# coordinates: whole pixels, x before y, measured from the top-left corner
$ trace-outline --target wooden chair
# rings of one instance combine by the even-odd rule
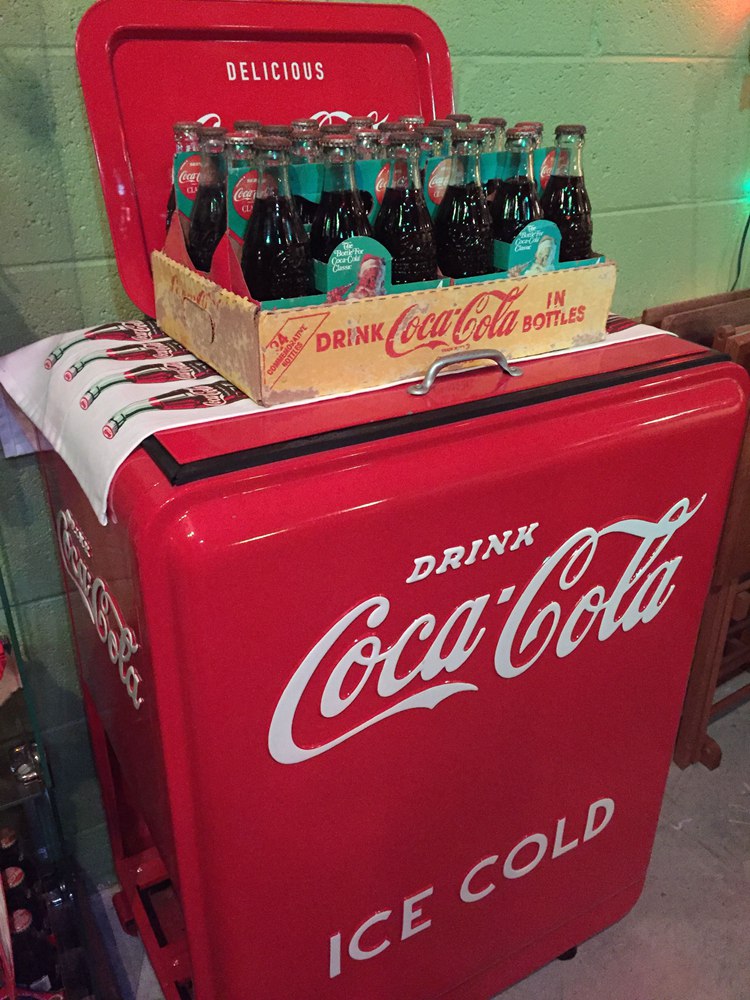
[[[714,770],[721,762],[721,748],[707,732],[711,720],[750,699],[750,433],[749,429],[745,435],[708,596],[705,604],[674,752],[674,760],[682,769],[697,761]],[[661,307],[643,312],[643,321],[696,341],[709,344],[750,371],[750,289],[740,292]]]

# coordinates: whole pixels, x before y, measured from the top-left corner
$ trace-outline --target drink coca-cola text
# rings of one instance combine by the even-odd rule
[[[392,716],[416,709],[432,709],[455,695],[479,691],[478,678],[447,679],[468,664],[478,647],[487,645],[496,607],[510,605],[494,648],[494,670],[499,678],[512,679],[528,671],[546,653],[561,659],[570,656],[588,637],[604,642],[617,634],[651,622],[663,609],[677,586],[673,581],[683,557],[676,554],[661,561],[662,554],[677,532],[701,509],[705,495],[692,505],[688,498],[680,499],[657,520],[627,517],[600,529],[585,527],[573,534],[544,559],[518,595],[515,584],[463,600],[442,624],[429,610],[414,618],[389,645],[385,635],[393,618],[391,601],[383,594],[366,598],[336,621],[304,658],[279,698],[269,729],[268,744],[271,756],[281,764],[299,763],[329,751]],[[314,675],[327,677],[319,705],[320,716],[331,721],[343,717],[326,742],[305,746],[294,723]],[[635,547],[615,584],[608,589],[596,580],[593,566],[603,541],[612,535],[634,540]],[[365,689],[384,701],[384,708],[351,728],[346,727],[346,712]],[[406,582],[414,582],[425,556],[419,556]],[[351,641],[350,649],[341,656],[330,651],[339,643]],[[405,674],[401,660],[406,654],[418,664]],[[533,544],[534,536],[528,529],[520,548]],[[356,669],[358,681],[353,689],[348,677]]]

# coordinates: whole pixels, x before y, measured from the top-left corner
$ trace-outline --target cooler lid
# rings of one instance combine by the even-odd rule
[[[367,113],[381,121],[410,113],[439,118],[452,110],[452,76],[446,40],[433,20],[415,7],[380,4],[244,0],[103,0],[86,12],[77,32],[77,59],[120,276],[127,294],[144,313],[155,314],[150,252],[163,245],[173,150],[172,124],[180,120],[198,120],[211,125],[229,125],[243,117],[279,124],[301,116],[332,122]]]
[[[726,356],[665,333],[627,342],[613,342],[574,354],[561,353],[523,362],[523,377],[511,379],[494,366],[442,375],[428,394],[419,398],[409,394],[405,384],[290,406],[275,407],[221,421],[201,423],[162,431],[145,440],[142,446],[173,486],[245,469],[260,469],[294,458],[365,445],[371,442],[391,438],[580,395],[596,393],[629,383],[663,381],[682,372],[727,360]]]

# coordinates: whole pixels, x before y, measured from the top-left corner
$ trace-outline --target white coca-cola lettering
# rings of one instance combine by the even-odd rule
[[[101,642],[105,644],[111,662],[117,666],[120,678],[135,708],[139,710],[144,700],[139,693],[141,677],[130,661],[139,648],[133,630],[125,625],[118,607],[104,582],[99,577],[93,578],[75,543],[80,532],[70,511],[64,510],[58,513],[57,522],[58,541],[65,569],[73,581],[95,626]]]
[[[458,307],[438,312],[423,313],[419,304],[414,303],[406,307],[393,324],[386,338],[385,346],[386,352],[390,357],[401,357],[425,347],[432,349],[457,347],[484,340],[503,337],[512,333],[518,322],[519,310],[512,307],[526,291],[525,287],[517,286],[507,291],[486,290],[473,297],[463,308]]]
[[[308,116],[318,122],[319,125],[343,122],[347,122],[352,115],[344,111],[319,111]],[[387,114],[380,118],[379,112],[373,110],[366,115],[373,120],[373,126],[377,126],[387,121],[390,116]]]
[[[468,661],[485,635],[482,616],[513,599],[517,587],[509,586],[463,601],[440,627],[434,614],[419,614],[389,647],[375,632],[386,627],[392,603],[382,594],[363,601],[337,621],[303,659],[280,697],[269,728],[268,745],[272,758],[283,764],[299,763],[328,751],[394,715],[418,708],[432,709],[454,695],[478,690],[477,684],[447,679],[441,675],[454,673]],[[497,676],[511,680],[528,670],[549,648],[559,658],[570,656],[591,633],[604,642],[620,630],[627,632],[640,624],[649,624],[662,610],[676,588],[672,581],[682,561],[681,554],[656,563],[675,533],[694,517],[706,499],[705,493],[692,508],[687,497],[677,502],[656,521],[628,517],[598,530],[589,527],[575,533],[546,558],[512,605],[495,647],[494,662]],[[327,678],[317,710],[325,720],[342,716],[365,690],[390,703],[363,722],[343,730],[318,746],[303,746],[295,740],[294,723],[311,680],[320,671]],[[610,592],[597,580],[592,566],[602,539],[615,535],[638,540],[638,545]],[[331,655],[332,650],[348,634],[351,645],[343,655]],[[399,676],[399,664],[405,655],[418,665]],[[393,702],[409,686],[429,684]],[[588,589],[575,595],[572,591],[586,576]],[[539,609],[545,588],[552,588],[553,594]],[[570,594],[570,609],[563,611],[561,597]],[[347,682],[351,672],[356,681],[353,687]]]
[[[388,186],[390,168],[389,164],[385,164],[378,173],[375,183],[375,194],[378,204],[382,204],[383,199]]]

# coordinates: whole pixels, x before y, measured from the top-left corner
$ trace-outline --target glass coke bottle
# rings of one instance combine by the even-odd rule
[[[333,134],[321,137],[320,146],[326,157],[322,196],[310,232],[312,256],[319,261],[327,262],[335,248],[346,239],[357,236],[373,236],[365,208],[356,187],[354,168],[356,146],[354,136]]]
[[[312,264],[309,239],[297,211],[290,189],[288,171],[290,141],[287,137],[262,135],[252,141],[258,173],[258,186],[243,246],[241,266],[250,294],[258,301],[304,296],[312,291]]]
[[[191,213],[187,245],[187,251],[196,269],[205,272],[209,272],[214,252],[226,229],[226,169],[225,144],[226,128],[204,127],[201,132],[201,170],[199,184]]]
[[[560,262],[583,260],[593,257],[591,203],[585,186],[582,162],[582,151],[586,129],[584,125],[557,125],[555,132],[556,139],[555,162],[542,198],[543,216],[557,225],[561,233]]]
[[[442,273],[447,276],[457,278],[486,274],[493,272],[493,250],[492,221],[480,179],[479,160],[481,136],[468,128],[455,130],[452,141],[452,157],[450,178],[435,219],[438,264]]]
[[[509,244],[527,224],[543,217],[534,179],[532,161],[533,133],[515,127],[508,130],[506,134],[506,148],[511,154],[510,177],[499,182],[491,208],[495,239]]]
[[[494,131],[494,139],[486,143],[485,151],[499,153],[505,151],[505,140],[507,121],[503,116],[496,117],[481,117],[479,125],[488,125],[492,127]],[[496,190],[499,183],[499,178],[490,178],[485,184],[485,191],[490,202],[494,200]]]
[[[192,121],[190,122],[178,122],[173,125],[173,133],[175,146],[174,153],[175,157],[182,153],[198,152],[200,147],[200,132],[202,128],[199,122]],[[176,196],[173,179],[167,204],[166,217],[166,230],[168,231],[176,206]]]
[[[457,128],[456,124],[451,119],[433,119],[430,124],[431,127],[440,128],[443,136],[440,155],[447,157],[451,156],[452,152],[452,143],[453,135]]]
[[[289,161],[293,164],[306,164],[318,162],[320,155],[318,145],[319,131],[315,123],[315,127],[304,129],[298,128],[293,135]],[[317,209],[317,203],[300,195],[295,195],[294,199],[297,210],[304,225],[310,225]]]
[[[388,153],[391,160],[388,185],[374,225],[374,235],[392,255],[392,283],[397,284],[435,279],[437,266],[434,228],[425,201],[419,172],[420,138],[418,132],[391,132]]]

